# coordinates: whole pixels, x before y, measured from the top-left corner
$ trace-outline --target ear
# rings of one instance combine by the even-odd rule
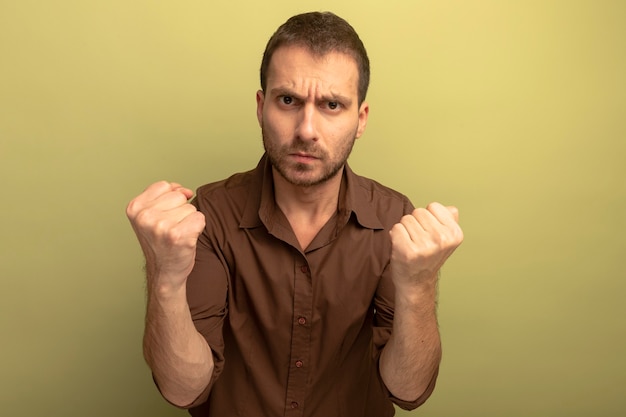
[[[259,125],[262,127],[263,116],[264,98],[265,100],[264,94],[262,90],[258,90],[256,94],[257,110],[256,112]]]
[[[369,107],[368,103],[364,101],[361,105],[359,109],[358,122],[358,130],[357,128],[356,138],[360,138],[364,132],[367,125],[367,123],[369,112]]]

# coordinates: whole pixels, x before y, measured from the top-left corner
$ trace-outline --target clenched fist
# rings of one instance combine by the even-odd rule
[[[392,246],[391,255],[391,264],[393,280],[396,287],[403,289],[411,289],[422,284],[435,284],[437,273],[446,260],[461,243],[463,239],[463,233],[458,224],[458,210],[454,207],[446,207],[438,203],[431,203],[425,208],[417,208],[411,214],[403,216],[400,222],[394,225],[390,232]]]
[[[163,289],[177,289],[184,285],[188,276],[194,266],[197,240],[205,226],[205,218],[188,200],[192,197],[193,192],[179,184],[162,181],[151,185],[142,193],[130,202],[126,211],[127,215],[136,234],[146,259],[146,265],[149,289],[155,285]]]

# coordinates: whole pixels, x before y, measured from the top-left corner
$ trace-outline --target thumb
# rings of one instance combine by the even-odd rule
[[[193,197],[194,193],[191,189],[185,187],[178,183],[172,182],[171,185],[171,189],[174,191],[178,191],[184,194],[188,200],[192,197]]]

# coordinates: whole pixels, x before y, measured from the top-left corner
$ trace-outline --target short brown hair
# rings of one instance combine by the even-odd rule
[[[365,47],[353,27],[343,19],[330,12],[311,12],[293,16],[280,26],[268,41],[263,57],[260,71],[261,87],[265,93],[266,89],[268,68],[273,54],[279,47],[287,45],[297,45],[305,47],[314,54],[322,56],[330,52],[338,52],[347,54],[353,57],[356,61],[359,73],[358,92],[359,105],[365,100],[369,83],[370,73],[369,61]]]

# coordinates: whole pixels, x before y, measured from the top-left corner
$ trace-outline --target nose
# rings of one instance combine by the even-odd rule
[[[311,103],[306,103],[302,108],[300,112],[298,123],[296,130],[296,137],[301,140],[306,141],[318,141],[317,124],[317,117],[315,105]]]

